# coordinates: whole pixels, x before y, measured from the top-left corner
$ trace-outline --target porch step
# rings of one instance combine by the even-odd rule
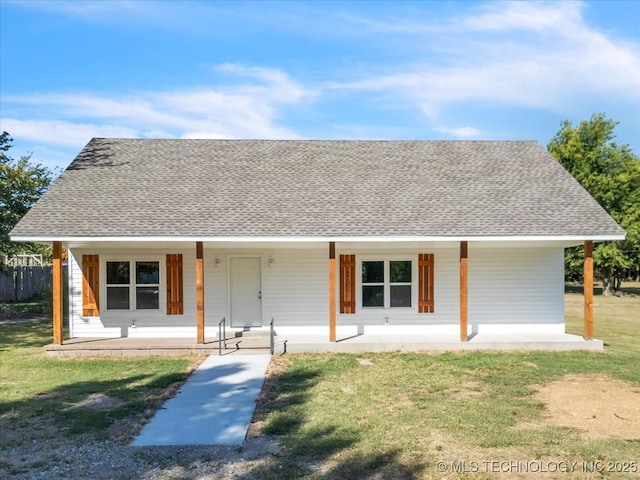
[[[270,334],[269,330],[250,330],[246,331],[240,332],[242,337],[245,338],[262,338],[266,337],[268,340]]]
[[[235,333],[238,336],[231,336],[227,335],[226,345],[227,349],[237,350],[240,349],[264,349],[269,350],[270,344],[270,338],[269,331],[259,330],[254,331],[248,331]]]
[[[239,337],[234,338],[226,340],[226,349],[242,349],[251,348],[253,349],[258,348],[265,349],[269,349],[269,341],[268,337],[265,339],[250,339]]]

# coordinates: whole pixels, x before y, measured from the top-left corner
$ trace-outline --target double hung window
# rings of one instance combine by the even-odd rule
[[[159,294],[160,290],[160,262],[156,261],[106,261],[106,282],[107,310],[158,310],[160,302]]]
[[[364,260],[362,264],[362,275],[361,279],[362,291],[362,307],[394,308],[399,307],[412,307],[412,260]]]

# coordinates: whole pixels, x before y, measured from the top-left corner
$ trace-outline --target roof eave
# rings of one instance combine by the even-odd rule
[[[625,240],[625,233],[620,234],[580,235],[548,235],[476,236],[472,235],[466,236],[455,235],[451,236],[395,236],[391,235],[369,236],[232,236],[58,236],[31,236],[27,235],[11,236],[11,241],[20,242],[51,243],[55,241],[92,243],[93,242],[231,242],[243,243],[256,242],[290,243],[299,242],[367,242],[373,243],[392,242],[444,242],[461,241],[484,242],[543,242],[548,241],[575,242],[592,241],[596,242]]]

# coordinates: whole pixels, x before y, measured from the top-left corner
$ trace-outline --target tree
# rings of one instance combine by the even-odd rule
[[[0,135],[0,263],[2,257],[27,252],[33,253],[42,251],[42,247],[31,244],[17,244],[9,240],[9,232],[28,211],[46,190],[52,181],[53,175],[49,169],[39,164],[31,163],[31,155],[22,156],[19,160],[12,159],[7,153],[12,146],[13,139],[6,131]]]
[[[608,242],[597,244],[594,249],[595,275],[603,282],[604,294],[608,295],[619,290],[622,280],[631,276],[637,276],[640,271],[640,159],[632,151],[628,145],[620,145],[614,142],[614,130],[618,123],[608,118],[603,114],[594,114],[589,121],[582,121],[575,129],[569,120],[562,121],[562,127],[548,145],[548,150],[625,230],[627,234],[625,241]],[[580,276],[579,270],[582,264],[582,253],[580,248],[567,249],[565,260],[566,273],[569,278]]]

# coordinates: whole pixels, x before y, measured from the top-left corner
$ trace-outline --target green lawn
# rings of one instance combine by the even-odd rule
[[[578,429],[558,426],[546,421],[546,405],[535,397],[536,387],[570,375],[595,374],[626,382],[638,391],[640,387],[640,296],[595,298],[595,336],[606,341],[605,353],[583,352],[483,352],[465,353],[307,354],[276,356],[272,364],[273,375],[267,382],[256,416],[263,433],[280,436],[283,449],[275,460],[253,470],[251,478],[378,478],[519,478],[513,470],[507,473],[493,471],[491,461],[524,462],[532,468],[549,466],[549,462],[577,462],[572,473],[548,473],[544,478],[632,478],[632,473],[585,474],[583,462],[600,462],[599,469],[610,461],[640,462],[640,441],[608,438],[590,438]],[[123,444],[182,382],[194,364],[193,359],[55,359],[44,357],[42,346],[50,342],[51,330],[48,320],[31,320],[0,323],[0,453],[16,448],[28,451],[30,441],[55,438],[67,442],[91,442],[110,437]],[[582,332],[582,296],[566,294],[567,331],[578,334]],[[76,405],[92,394],[101,394],[123,401],[112,408],[94,409]],[[12,474],[11,466],[0,463],[0,472]],[[538,472],[522,478],[541,477]],[[577,397],[584,385],[576,385]]]
[[[518,478],[517,471],[497,472],[490,461],[541,462],[529,464],[531,468],[552,468],[558,461],[574,461],[572,473],[555,474],[551,478],[601,478],[585,472],[583,462],[600,462],[598,469],[610,461],[635,461],[640,472],[640,440],[588,438],[580,430],[544,423],[545,404],[534,398],[535,386],[548,383],[570,374],[601,374],[640,387],[640,297],[607,298],[598,296],[595,304],[596,336],[606,342],[605,353],[582,352],[448,353],[437,355],[413,353],[363,354],[300,354],[280,358],[282,372],[276,377],[277,393],[266,409],[263,432],[280,435],[287,449],[278,470],[260,472],[266,478],[473,478]],[[578,334],[582,331],[582,295],[567,294],[567,331]],[[633,472],[606,473],[605,478],[632,478]],[[438,472],[438,462],[445,462],[446,472]],[[576,386],[576,396],[580,395],[580,386]]]
[[[44,316],[37,320],[6,322],[0,325],[0,430],[6,432],[29,428],[34,422],[38,424],[43,435],[50,429],[55,434],[82,435],[97,439],[104,437],[108,428],[118,421],[138,422],[152,414],[161,404],[173,388],[181,383],[187,376],[191,360],[158,358],[138,359],[75,359],[61,360],[44,356],[43,346],[51,341],[51,321]],[[92,394],[101,394],[121,400],[121,404],[112,408],[99,409],[74,406]],[[29,441],[29,437],[21,435],[0,435],[0,449],[17,445],[23,441]]]

